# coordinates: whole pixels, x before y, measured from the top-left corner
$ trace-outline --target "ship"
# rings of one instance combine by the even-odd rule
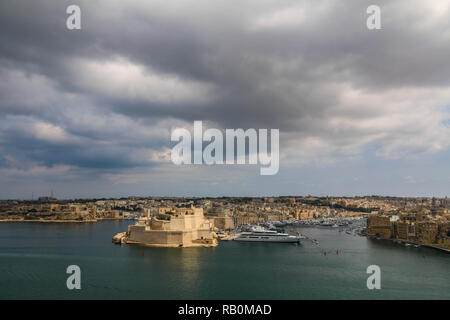
[[[268,230],[260,226],[254,226],[250,232],[242,232],[233,240],[237,241],[248,242],[270,242],[293,243],[300,243],[301,235],[296,236],[290,235],[286,233],[282,233],[272,230]]]

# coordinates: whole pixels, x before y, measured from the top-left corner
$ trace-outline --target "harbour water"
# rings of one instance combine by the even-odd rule
[[[132,221],[105,221],[85,224],[39,223],[0,223],[0,299],[450,299],[450,255],[433,249],[408,247],[383,240],[374,240],[348,234],[332,228],[302,227],[299,232],[318,241],[319,245],[304,239],[301,244],[222,242],[215,248],[154,248],[111,244],[111,236],[126,229]],[[81,269],[81,290],[68,290],[66,286],[66,268],[70,265],[78,265]],[[366,284],[367,277],[366,270],[369,265],[378,265],[381,269],[381,290],[368,290]]]

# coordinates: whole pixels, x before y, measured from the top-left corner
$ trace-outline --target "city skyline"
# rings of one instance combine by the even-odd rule
[[[135,196],[273,196],[286,195],[347,196],[382,195],[442,198],[450,194],[450,77],[449,5],[447,1],[419,2],[412,5],[407,1],[345,1],[250,1],[236,5],[227,1],[185,1],[169,5],[165,2],[77,1],[82,13],[81,30],[68,30],[66,9],[72,1],[48,1],[32,2],[15,0],[0,3],[0,181],[0,199],[26,199],[53,194],[60,199]],[[274,176],[260,176],[258,165],[209,166],[205,165],[176,166],[170,161],[171,131],[179,127],[191,129],[193,121],[202,121],[207,128],[275,128],[280,130],[280,171]],[[368,30],[366,8],[373,4],[381,6],[381,30]]]

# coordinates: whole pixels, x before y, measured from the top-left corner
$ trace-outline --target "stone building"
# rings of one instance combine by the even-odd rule
[[[371,215],[368,217],[367,224],[367,231],[368,235],[373,236],[375,236],[388,239],[392,238],[393,232],[393,226],[391,222],[390,217],[386,216]]]
[[[432,244],[436,243],[437,237],[439,233],[439,226],[437,222],[433,221],[420,221],[416,223],[417,229],[417,233],[418,237],[421,241],[422,242],[426,244]]]
[[[128,227],[128,231],[126,237],[126,243],[131,244],[138,244],[150,246],[173,247],[210,246],[217,246],[217,240],[214,232],[212,223],[204,217],[202,208],[173,208],[169,210],[162,210],[159,212],[164,212],[152,217],[141,218],[137,224]]]
[[[230,214],[228,210],[217,210],[210,212],[206,217],[212,222],[214,227],[223,230],[231,230],[235,228],[235,225],[233,217]]]

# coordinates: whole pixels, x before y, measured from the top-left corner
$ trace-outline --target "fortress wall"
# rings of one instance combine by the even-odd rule
[[[185,219],[184,217],[179,218],[173,217],[172,217],[170,221],[170,229],[173,230],[184,230],[189,228],[186,228]]]
[[[158,220],[154,219],[152,219],[150,223],[151,225],[151,229],[156,230],[170,230],[171,228],[171,222],[167,221]]]
[[[170,245],[177,246],[184,243],[184,232],[178,231],[164,231],[154,230],[150,231],[136,230],[131,230],[128,240],[129,242],[133,242],[146,244],[157,245]]]
[[[178,217],[173,217],[170,222],[170,230],[191,230],[199,228],[204,221],[204,219],[203,215],[184,215],[186,216]]]
[[[211,239],[211,234],[210,230],[204,229],[188,231],[171,231],[149,230],[145,231],[144,229],[132,228],[128,238],[128,242],[133,243],[140,243],[152,245],[173,246],[178,246],[182,243],[184,246],[192,244],[193,240],[201,239],[202,237],[205,239]]]
[[[195,240],[208,239],[212,240],[211,223],[203,217],[203,210],[198,210],[193,214],[184,214],[178,217],[174,216],[171,217],[170,221],[161,221],[154,219],[150,219],[150,225],[140,224],[128,227],[128,234],[127,243],[137,243],[155,246],[171,246],[176,247],[181,245],[186,246],[192,246]]]

